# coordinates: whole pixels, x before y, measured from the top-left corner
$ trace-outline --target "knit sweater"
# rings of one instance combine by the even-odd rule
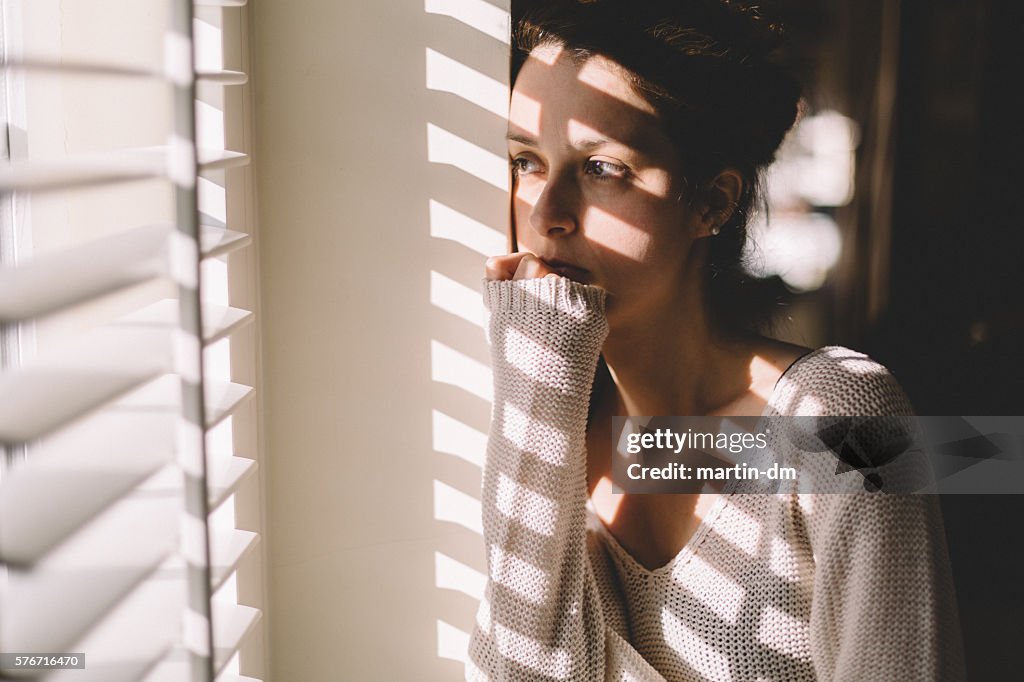
[[[836,478],[834,459],[827,475],[840,480],[835,494],[755,493],[738,480],[720,496],[685,547],[665,566],[648,571],[622,548],[594,512],[587,498],[585,440],[590,392],[607,327],[603,290],[559,277],[484,282],[494,380],[494,400],[482,491],[483,530],[487,556],[487,584],[470,641],[467,680],[662,682],[666,681],[959,680],[964,676],[957,616],[937,500],[931,495],[866,495],[857,471]],[[827,347],[803,357],[784,373],[769,400],[765,415],[910,414],[910,405],[890,373],[867,357],[841,347]],[[844,485],[859,486],[860,494],[842,494]]]

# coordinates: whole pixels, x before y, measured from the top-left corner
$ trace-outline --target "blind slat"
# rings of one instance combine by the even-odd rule
[[[150,78],[157,74],[151,70],[125,65],[84,62],[51,61],[27,59],[18,61],[9,60],[0,62],[0,69],[10,71],[51,72],[63,74],[99,76],[134,77]]]
[[[204,304],[202,308],[203,330],[203,340],[207,346],[231,334],[238,329],[253,320],[252,312],[232,307]],[[163,299],[119,320],[118,325],[142,325],[161,326],[170,329],[178,326],[178,299]]]
[[[57,671],[46,678],[47,682],[134,682],[140,679],[174,648],[181,634],[183,614],[187,603],[186,581],[182,579],[184,564],[178,555],[168,559],[150,576],[84,637],[71,645],[67,651],[86,652],[86,670]]]
[[[247,246],[253,241],[251,235],[214,226],[202,225],[200,229],[201,257],[205,259],[221,256]]]
[[[197,82],[221,85],[245,85],[248,81],[248,75],[244,72],[228,70],[218,70],[214,71],[197,71],[196,76]]]
[[[178,682],[191,679],[191,668],[188,651],[180,647],[176,647],[167,653],[167,655],[142,678],[142,682]]]
[[[71,341],[55,344],[30,365],[0,374],[0,443],[29,443],[55,432],[77,418],[124,396],[128,399],[131,391],[162,375],[172,368],[172,336],[168,331],[148,326],[124,327],[104,325],[79,336]]]
[[[179,682],[189,679],[190,671],[187,658],[187,653],[184,649],[178,648],[168,653],[160,663],[143,678],[143,682]],[[224,672],[216,677],[216,682],[262,682],[256,678]]]
[[[250,159],[248,155],[243,153],[227,150],[217,150],[201,149],[199,152],[199,168],[200,172],[232,168],[247,165]]]
[[[155,487],[125,497],[107,509],[66,541],[28,568],[9,567],[4,611],[0,616],[0,649],[7,651],[46,652],[73,651],[70,646],[178,549],[182,503],[181,491],[157,484],[171,475],[181,476],[180,469],[170,466],[151,477]]]
[[[176,375],[168,374],[155,379],[117,403],[122,406],[140,409],[176,409],[180,401],[180,392],[179,379]],[[206,427],[211,428],[228,416],[244,402],[252,393],[252,387],[231,382],[206,381]]]
[[[0,267],[0,322],[13,322],[42,316],[68,307],[166,274],[168,259],[168,242],[171,231],[169,224],[141,227],[38,258],[16,267]]]
[[[201,304],[208,273],[195,260],[219,257],[251,244],[254,237],[199,214],[193,172],[221,171],[249,164],[247,153],[195,147],[195,85],[236,86],[248,83],[246,72],[216,68],[194,71],[194,56],[226,44],[197,22],[191,6],[242,7],[246,0],[173,0],[164,27],[165,69],[86,61],[0,62],[0,71],[40,72],[54,84],[77,83],[76,77],[106,77],[118,87],[170,87],[172,109],[150,121],[140,107],[136,122],[147,134],[169,115],[168,144],[48,160],[43,144],[33,147],[25,162],[0,163],[0,193],[40,194],[115,185],[112,192],[67,195],[77,235],[92,237],[105,232],[101,216],[173,210],[175,224],[133,229],[0,271],[0,323],[26,323],[61,313],[42,327],[32,365],[0,373],[0,443],[22,445],[0,472],[0,565],[6,579],[0,594],[0,651],[85,651],[86,669],[48,673],[47,682],[209,679],[210,674],[239,682],[256,680],[223,674],[226,665],[261,618],[259,609],[210,601],[259,541],[259,534],[233,529],[211,530],[209,511],[223,505],[256,470],[256,462],[241,456],[210,456],[207,432],[240,407],[254,390],[239,383],[209,381],[214,369],[199,377],[203,349],[254,321],[250,310]],[[79,145],[80,122],[92,120],[60,102],[52,120],[44,116],[37,136],[67,133],[70,147],[87,148],[115,140],[130,144],[137,139],[132,125],[124,126],[127,134]],[[170,182],[174,202],[166,207],[120,191],[118,184],[150,179]],[[62,9],[53,16],[67,22],[68,37],[84,27]],[[103,316],[134,303],[135,311],[110,323]],[[176,296],[141,308],[175,286]],[[144,94],[121,91],[141,106]],[[100,326],[80,336],[67,330]],[[198,244],[191,243],[198,222]]]
[[[228,532],[222,531],[213,531],[211,539],[211,591],[216,592],[237,568],[242,559],[257,545],[260,539],[258,533],[235,529]]]
[[[261,618],[261,612],[257,609],[243,605],[213,601],[214,642],[214,666],[215,674],[219,675],[233,655],[237,652],[243,640]]]
[[[65,75],[103,76],[134,78],[167,78],[163,72],[126,65],[102,63],[34,60],[0,61],[0,70],[12,71],[47,72]],[[198,82],[229,86],[234,85],[243,85],[248,82],[248,75],[244,72],[232,70],[198,70],[195,75]]]
[[[76,159],[59,161],[6,164],[0,165],[0,192],[41,192],[107,185],[161,177],[166,174],[160,158],[147,158],[140,155],[129,158]]]
[[[0,375],[0,443],[19,444],[36,440],[66,424],[72,420],[144,384],[159,373],[159,367],[148,365],[136,368],[106,369],[31,367]]]
[[[209,506],[211,511],[215,510],[227,499],[236,492],[241,483],[255,472],[257,466],[255,460],[234,456],[223,462],[215,460],[208,469]]]
[[[229,416],[252,394],[252,387],[231,382],[207,382],[207,428],[212,428]]]
[[[83,419],[33,447],[33,457],[11,471],[0,486],[0,561],[14,558],[23,563],[33,563],[58,543],[162,467],[173,461],[175,416],[171,414],[140,414],[107,410]]]
[[[120,150],[96,157],[76,158],[47,162],[42,161],[25,163],[0,164],[0,192],[44,192],[122,183],[147,179],[169,177],[168,166],[169,146],[154,146]],[[197,154],[200,172],[244,166],[250,162],[247,154],[228,150],[199,148]]]

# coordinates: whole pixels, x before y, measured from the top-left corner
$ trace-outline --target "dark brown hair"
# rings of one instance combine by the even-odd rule
[[[742,195],[720,233],[710,240],[707,270],[708,303],[713,320],[724,329],[756,329],[769,319],[775,295],[743,272],[742,263],[749,216],[760,200],[763,172],[772,161],[785,135],[797,118],[801,89],[800,82],[777,62],[782,42],[782,27],[767,20],[757,8],[726,0],[556,0],[540,3],[530,1],[513,26],[512,82],[532,50],[540,46],[559,45],[580,62],[599,54],[623,66],[634,89],[655,108],[668,136],[677,144],[689,201],[714,201],[703,189],[722,169],[733,168],[745,178]]]

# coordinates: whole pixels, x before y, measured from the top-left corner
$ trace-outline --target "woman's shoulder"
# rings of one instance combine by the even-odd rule
[[[913,410],[908,398],[894,375],[888,368],[863,353],[841,346],[827,346],[807,352],[794,361],[781,376],[771,396],[770,405],[780,415],[849,415],[853,416],[896,415],[911,415]]]

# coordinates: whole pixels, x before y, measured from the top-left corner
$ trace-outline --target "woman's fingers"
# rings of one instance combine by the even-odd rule
[[[541,278],[550,274],[552,275],[556,274],[538,258],[532,254],[527,254],[521,259],[513,277],[516,280],[522,279]]]
[[[485,266],[485,277],[489,280],[512,280],[521,260],[529,253],[514,253],[509,255],[494,256],[487,259]]]
[[[489,280],[501,280],[537,278],[556,274],[533,254],[526,252],[516,253],[488,258],[485,265],[485,277]]]

